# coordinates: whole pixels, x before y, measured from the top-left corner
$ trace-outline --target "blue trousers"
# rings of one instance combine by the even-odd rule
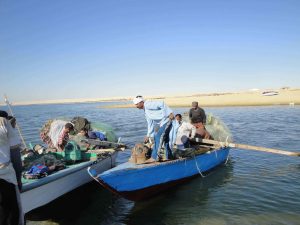
[[[154,136],[154,147],[152,151],[151,157],[156,160],[160,157],[158,153],[163,146],[164,146],[165,151],[166,159],[172,158],[172,153],[171,149],[169,145],[169,134],[172,127],[172,122],[170,121],[160,127],[156,134]]]

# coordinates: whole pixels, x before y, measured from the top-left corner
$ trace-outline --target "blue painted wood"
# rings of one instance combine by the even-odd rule
[[[226,161],[229,153],[229,148],[222,148],[191,158],[180,159],[161,163],[143,164],[135,164],[128,162],[124,163],[97,176],[99,180],[118,192],[134,191],[150,187],[191,177],[210,170]]]

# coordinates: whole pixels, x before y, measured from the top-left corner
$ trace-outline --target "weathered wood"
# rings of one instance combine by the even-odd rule
[[[234,143],[226,142],[222,142],[214,140],[204,139],[199,139],[198,142],[204,143],[217,145],[220,146],[235,148],[250,150],[260,151],[272,153],[276,154],[280,154],[290,156],[300,156],[300,152],[293,152],[277,149],[268,148],[257,146],[248,145],[244,144]]]
[[[116,151],[115,149],[99,149],[95,150],[88,150],[87,153],[100,153],[111,152],[112,153]]]
[[[107,141],[103,141],[95,139],[84,139],[80,141],[88,144],[90,144],[95,145],[108,148],[114,148],[118,149],[123,150],[126,148],[126,145],[121,143],[111,142]]]

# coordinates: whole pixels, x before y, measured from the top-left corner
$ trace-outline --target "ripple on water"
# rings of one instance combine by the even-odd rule
[[[299,224],[300,218],[300,166],[298,158],[282,156],[260,152],[232,149],[230,153],[230,160],[226,166],[219,168],[205,178],[199,177],[159,195],[147,201],[135,203],[114,196],[100,187],[84,192],[89,201],[77,200],[83,203],[82,207],[78,205],[79,209],[78,213],[73,213],[71,223],[68,216],[63,217],[58,220],[56,214],[37,222],[36,224],[44,223],[48,225],[57,222],[61,224],[170,224],[206,224],[231,224],[261,224]],[[291,108],[282,106],[275,106],[271,107],[242,107],[220,108],[206,108],[206,113],[213,113],[224,121],[231,130],[235,142],[260,146],[290,150],[299,151],[300,141],[299,137],[300,129],[300,107]],[[49,119],[59,117],[85,116],[92,121],[106,122],[114,128],[118,136],[131,148],[134,144],[143,140],[147,127],[143,111],[135,109],[111,109],[97,108],[101,103],[91,104],[47,105],[14,107],[14,111],[17,116],[26,140],[39,141],[38,129]],[[59,206],[66,210],[75,210],[69,200],[59,201]],[[126,161],[130,153],[130,149],[119,155],[118,159],[119,163]],[[173,109],[175,113],[181,113],[188,110],[188,108]],[[80,189],[72,198],[81,194]],[[32,224],[32,220],[27,223]]]

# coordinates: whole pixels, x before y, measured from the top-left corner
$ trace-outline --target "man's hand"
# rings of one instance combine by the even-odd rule
[[[148,143],[149,142],[149,138],[150,137],[146,136],[144,138],[144,143]]]

